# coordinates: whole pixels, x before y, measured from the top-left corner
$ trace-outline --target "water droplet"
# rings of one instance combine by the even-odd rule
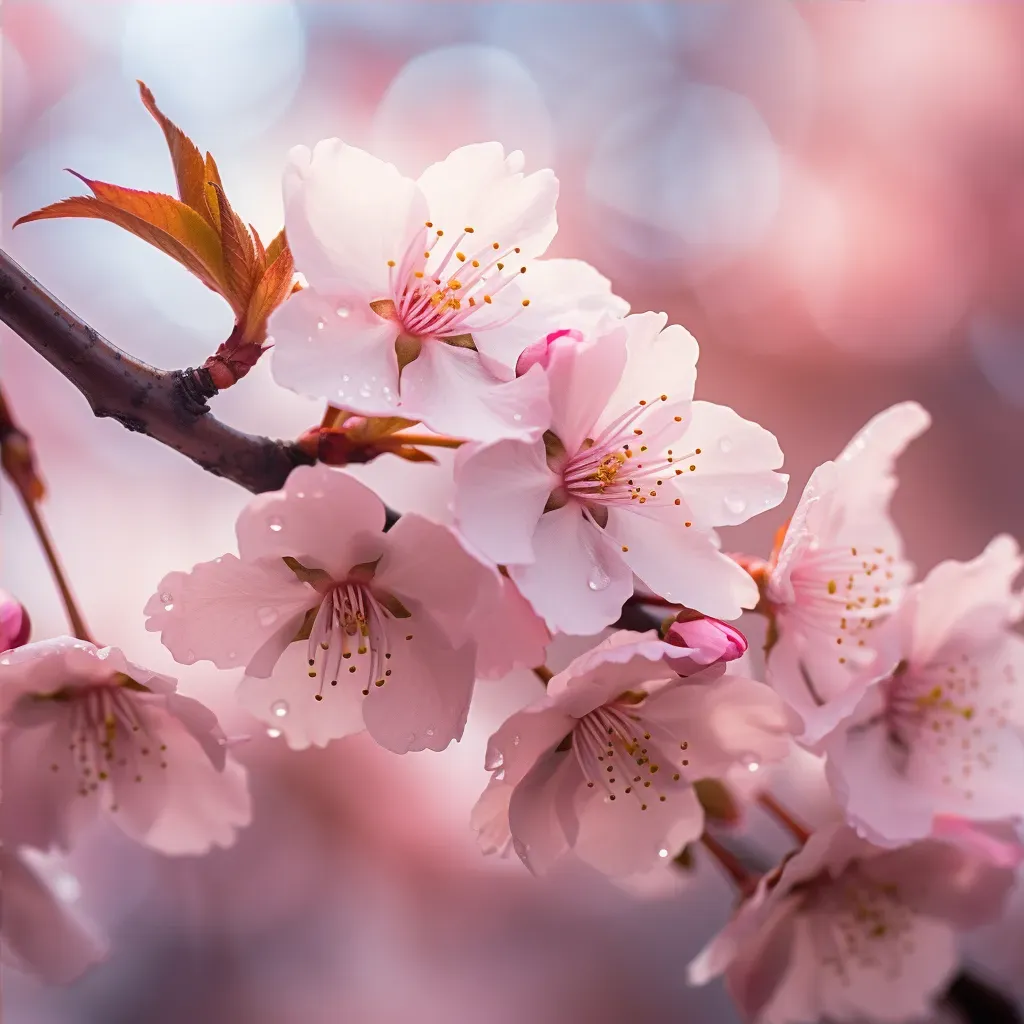
[[[747,507],[747,503],[745,499],[734,495],[725,497],[724,502],[726,508],[730,513],[737,514],[743,513]]]
[[[280,532],[283,527],[283,523],[280,517],[275,516],[268,520],[269,529],[275,532]]]
[[[669,854],[669,850],[663,848],[658,851],[659,858],[667,858]]]
[[[513,847],[516,853],[524,863],[528,863],[528,857],[529,849],[528,845],[524,843],[516,837],[513,837]]]
[[[343,374],[342,377],[342,381],[346,383],[350,381],[350,379],[351,379],[349,374]]]
[[[262,626],[269,627],[278,619],[279,613],[276,608],[269,606],[265,606],[258,609],[257,614],[258,621]]]
[[[282,735],[281,730],[274,728],[269,728],[265,731],[267,732],[267,736],[273,739],[280,737]]]
[[[588,580],[588,588],[592,591],[602,591],[610,585],[611,579],[608,573],[600,565],[594,565],[591,570]]]
[[[340,318],[345,319],[349,317],[351,312],[349,308],[345,306],[339,306],[336,311],[337,316]]]
[[[237,656],[237,652],[231,649],[228,653],[228,658],[234,660]]]
[[[741,762],[748,771],[752,773],[757,772],[761,766],[759,761],[752,754],[742,757]]]
[[[174,606],[174,604],[172,603],[168,603],[164,605],[164,610],[169,612],[173,610]]]
[[[186,664],[193,664],[196,659],[196,654],[193,650],[189,649],[184,656],[183,661]]]
[[[279,700],[272,704],[270,709],[273,715],[279,718],[287,716],[289,709],[289,705],[284,700]]]
[[[161,602],[165,604],[170,604],[173,600],[173,595],[169,592],[162,592],[159,596]]]
[[[325,322],[322,320],[318,320],[317,325],[317,329],[322,331],[325,327]]]
[[[11,663],[11,659],[9,658],[2,658],[4,659],[0,659],[0,665],[10,665]]]
[[[520,736],[516,734],[513,738],[513,746],[518,746],[520,743]]]
[[[295,497],[299,499],[301,499],[305,497],[305,492],[303,491],[299,491],[295,493]]]
[[[505,770],[506,769],[502,768],[494,774],[493,778],[497,781],[503,781],[505,777]]]
[[[523,417],[521,413],[515,413],[512,417],[514,422],[521,422]]]
[[[369,385],[364,383],[359,387],[358,392],[360,397],[365,398],[369,398],[372,393]]]
[[[485,771],[494,771],[501,768],[504,762],[503,754],[500,752],[489,752],[488,756],[485,763]]]
[[[435,734],[435,730],[432,728],[428,728],[426,731],[426,736],[429,737],[433,737]]]
[[[727,454],[731,452],[733,448],[733,442],[729,437],[724,437],[719,440],[719,447],[721,452]]]

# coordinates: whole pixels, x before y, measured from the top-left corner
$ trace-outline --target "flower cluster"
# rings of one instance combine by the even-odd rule
[[[280,490],[255,496],[237,517],[237,550],[165,575],[144,608],[147,626],[181,665],[204,661],[239,677],[238,701],[272,735],[298,750],[364,731],[390,752],[440,751],[461,738],[477,682],[532,668],[547,688],[497,729],[487,746],[486,783],[471,816],[484,853],[515,853],[535,874],[581,862],[619,880],[675,869],[700,842],[728,868],[745,896],[732,921],[690,969],[696,983],[723,972],[743,1014],[757,1024],[912,1019],[938,998],[956,962],[955,931],[996,915],[1020,857],[1010,823],[1024,815],[1023,642],[1012,630],[1024,607],[1012,583],[1023,562],[1012,539],[999,536],[971,563],[943,562],[917,584],[889,512],[898,455],[929,423],[923,408],[907,402],[876,416],[836,459],[815,469],[769,561],[723,553],[718,532],[780,505],[787,491],[780,447],[770,432],[725,406],[695,399],[698,342],[661,312],[631,313],[603,276],[581,261],[542,258],[556,231],[557,181],[551,172],[523,173],[524,158],[493,143],[463,147],[413,180],[369,154],[333,139],[291,152],[284,177],[287,240],[305,282],[269,320],[277,383],[327,404],[324,424],[352,423],[390,444],[367,456],[433,442],[456,448],[447,521],[408,512],[394,519],[375,492],[345,471],[322,463],[295,467]],[[84,818],[101,811],[137,840],[169,854],[229,844],[251,814],[245,778],[211,712],[117,650],[68,637],[26,645],[27,616],[5,606],[0,710],[5,778],[4,837],[17,848],[67,847]],[[765,767],[785,760],[797,744],[821,758],[838,820],[809,836],[764,789]],[[792,829],[802,848],[759,881],[728,849],[728,823],[760,797]],[[544,664],[554,634],[592,637],[591,648],[555,673]],[[763,664],[735,623],[746,610],[768,619]],[[63,918],[77,944],[70,961],[85,966],[94,948]],[[41,882],[26,874],[25,900],[40,902]]]

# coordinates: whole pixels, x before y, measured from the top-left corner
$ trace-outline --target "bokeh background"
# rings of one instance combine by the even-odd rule
[[[931,410],[935,426],[904,458],[896,512],[921,571],[944,557],[972,557],[996,531],[1024,532],[1024,4],[805,0],[681,0],[665,3],[304,2],[300,0],[5,0],[2,9],[2,245],[69,306],[116,343],[160,367],[199,365],[231,329],[228,307],[165,257],[110,225],[80,220],[8,227],[20,214],[81,190],[63,168],[138,188],[173,190],[163,137],[138,100],[135,78],[147,81],[164,110],[218,160],[232,204],[268,238],[281,226],[280,171],[288,147],[336,135],[394,161],[409,174],[462,143],[492,139],[525,151],[528,169],[553,165],[562,181],[556,254],[582,256],[610,276],[635,310],[664,309],[701,341],[698,396],[730,404],[778,434],[793,481],[787,505],[727,534],[729,548],[765,554],[812,467],[833,456],[866,419],[894,401],[915,397]],[[441,1022],[732,1022],[721,988],[687,990],[684,965],[726,916],[732,895],[711,864],[686,877],[669,869],[626,891],[577,868],[550,882],[533,881],[519,864],[481,859],[466,820],[482,784],[485,737],[538,690],[529,673],[480,688],[463,742],[442,754],[394,757],[357,738],[297,755],[233,708],[234,674],[173,665],[155,636],[143,630],[141,608],[163,574],[232,548],[234,519],[247,496],[149,440],[94,418],[76,390],[2,327],[3,383],[38,452],[51,492],[45,511],[94,631],[221,710],[252,774],[256,819],[235,848],[200,859],[164,860],[97,828],[71,858],[84,905],[111,935],[112,958],[70,989],[46,990],[9,969],[3,975],[4,1018],[14,1024]],[[61,609],[15,497],[3,490],[3,583],[29,606],[39,637],[65,631]],[[216,415],[246,430],[291,437],[320,419],[317,405],[276,388],[264,364],[215,401]],[[387,458],[361,471],[393,505],[447,516],[449,467],[408,466]],[[1020,916],[971,940],[970,952],[981,972],[1024,995],[1024,906]],[[778,784],[812,820],[822,804],[813,778],[796,766]],[[752,812],[743,834],[778,856],[786,838]],[[568,659],[574,645],[558,644],[552,662]]]

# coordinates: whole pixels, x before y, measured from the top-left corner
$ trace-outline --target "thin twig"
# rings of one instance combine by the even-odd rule
[[[312,461],[294,444],[238,432],[210,415],[202,394],[189,385],[194,378],[190,371],[163,371],[142,363],[110,343],[55,298],[5,252],[0,249],[0,319],[65,376],[80,390],[96,416],[114,418],[129,430],[144,433],[183,454],[214,475],[222,476],[256,493],[280,488],[294,466]]]
[[[736,855],[729,850],[706,831],[701,837],[700,842],[716,860],[729,876],[739,890],[745,894],[754,886],[755,878],[747,869]]]
[[[763,792],[758,795],[758,802],[803,845],[810,837],[810,831],[786,808],[773,796],[767,792]]]

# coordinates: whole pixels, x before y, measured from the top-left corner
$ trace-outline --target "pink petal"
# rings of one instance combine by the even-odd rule
[[[692,514],[692,521],[699,527],[735,525],[779,504],[786,495],[788,477],[775,471],[783,464],[783,455],[775,437],[762,427],[741,417],[728,407],[697,401],[692,404],[688,428],[678,444],[683,451],[700,450],[700,455],[695,457],[696,471],[679,478],[684,499]]]
[[[385,552],[375,571],[373,585],[407,603],[413,603],[427,608],[433,621],[439,625],[453,645],[460,646],[474,635],[472,617],[474,610],[497,602],[501,586],[500,577],[495,568],[468,552],[456,534],[448,527],[437,524],[415,513],[406,513],[385,536]]]
[[[618,547],[606,533],[585,520],[577,506],[569,504],[541,516],[533,538],[535,561],[531,564],[509,566],[509,573],[523,594],[544,619],[551,630],[584,635],[596,633],[618,618],[623,604],[633,591],[632,573],[626,564]]]
[[[404,369],[402,376],[403,415],[421,420],[436,431],[461,439],[491,442],[507,438],[531,440],[539,436],[550,419],[546,381],[542,370],[534,369],[521,377],[503,380],[496,376],[482,362],[479,354],[468,348],[453,346],[437,340],[429,340],[423,344],[419,356]]]
[[[547,372],[551,412],[550,429],[558,438],[570,456],[578,451],[586,438],[595,432],[598,421],[623,373],[626,362],[626,329],[621,323],[611,326],[601,335],[579,342],[569,337],[559,339],[551,345]]]
[[[87,968],[103,959],[107,951],[106,944],[87,921],[76,911],[72,904],[57,895],[45,874],[31,862],[29,855],[39,851],[16,851],[8,846],[0,849],[0,870],[3,880],[3,903],[2,936],[5,959],[9,957],[18,967],[35,975],[48,984],[66,984],[78,978]]]
[[[379,744],[396,753],[426,749],[441,750],[462,736],[474,683],[475,650],[471,643],[453,650],[441,628],[424,611],[411,609],[413,616],[389,624],[392,674],[382,686],[372,686],[363,706],[365,728]]]
[[[398,330],[394,323],[379,316],[365,303],[310,289],[306,289],[291,296],[271,317],[269,328],[274,341],[271,359],[271,371],[277,383],[302,395],[325,399],[333,404],[363,415],[404,415],[400,401],[399,372],[395,346]]]
[[[399,260],[428,217],[426,200],[415,182],[400,175],[394,166],[337,139],[320,141],[311,153],[304,145],[291,149],[284,177],[285,226],[297,269],[305,275],[312,287],[324,293],[361,295],[367,301],[388,297],[389,269],[387,260]]]
[[[465,446],[457,452],[455,468],[455,515],[460,531],[474,547],[496,562],[504,564],[532,562],[534,557],[532,538],[549,496],[560,480],[548,467],[543,443],[506,440],[485,446]]]
[[[626,876],[649,869],[661,861],[661,850],[668,849],[673,855],[703,832],[704,814],[696,795],[690,787],[681,784],[669,790],[664,803],[654,796],[645,801],[639,792],[634,792],[635,799],[620,798],[613,801],[608,797],[600,795],[589,800],[580,815],[579,832],[574,848],[577,855],[603,873],[614,876]]]
[[[550,697],[545,697],[534,704],[510,716],[489,739],[485,762],[486,770],[499,773],[502,779],[510,785],[517,785],[545,755],[553,751],[573,729],[578,722],[559,703]]]
[[[521,172],[522,154],[510,154],[507,158],[500,143],[490,142],[465,146],[455,150],[444,160],[430,166],[419,176],[418,185],[428,201],[431,221],[452,237],[470,225],[478,237],[499,242],[502,251],[519,246],[521,258],[537,257],[547,248],[557,229],[555,206],[559,184],[550,169],[524,176]]]
[[[189,574],[173,573],[164,578],[145,608],[148,631],[161,633],[161,640],[178,662],[189,665],[197,660],[211,660],[219,669],[244,666],[269,639],[284,629],[292,628],[292,636],[297,631],[307,610],[318,603],[318,595],[306,584],[299,581],[282,559],[270,557],[251,562],[242,561],[231,553],[216,560],[197,564]]]
[[[556,330],[569,328],[590,337],[602,330],[606,318],[617,319],[625,316],[629,308],[626,302],[612,293],[610,281],[584,261],[572,259],[544,259],[529,264],[528,273],[517,283],[520,294],[529,296],[530,305],[520,310],[510,322],[499,328],[474,330],[474,340],[485,359],[494,360],[510,370],[515,369],[519,356],[527,347]],[[471,330],[476,322],[485,324],[496,319],[484,309],[466,321]]]
[[[385,508],[379,497],[369,488],[348,473],[321,465],[297,467],[290,473],[283,490],[256,496],[240,514],[236,527],[240,556],[248,562],[262,557],[294,557],[308,567],[321,568],[341,579],[353,565],[379,558],[383,550],[383,539],[379,536],[385,525]],[[340,518],[339,510],[344,510],[344,519]]]
[[[639,514],[628,508],[611,508],[607,530],[626,551],[622,557],[652,592],[706,614],[725,619],[737,618],[744,608],[754,608],[759,598],[756,584],[738,564],[719,551],[714,536],[689,528],[669,510],[663,510],[660,518]]]
[[[547,647],[552,638],[544,623],[510,578],[501,576],[499,592],[493,602],[481,604],[473,616],[472,629],[476,641],[477,653],[476,673],[479,679],[500,679],[516,668],[531,668],[544,664]]]
[[[509,783],[492,778],[472,809],[470,823],[477,836],[481,851],[485,855],[496,853],[500,856],[505,856],[510,848],[512,840],[509,824],[509,802],[514,789]]]
[[[238,687],[237,695],[240,705],[267,726],[270,736],[283,735],[290,748],[298,750],[314,745],[324,747],[332,740],[360,732],[364,729],[362,710],[364,697],[361,691],[362,684],[341,677],[337,686],[327,685],[319,678],[311,678],[308,674],[307,647],[305,642],[290,644],[269,678],[244,677]]]

